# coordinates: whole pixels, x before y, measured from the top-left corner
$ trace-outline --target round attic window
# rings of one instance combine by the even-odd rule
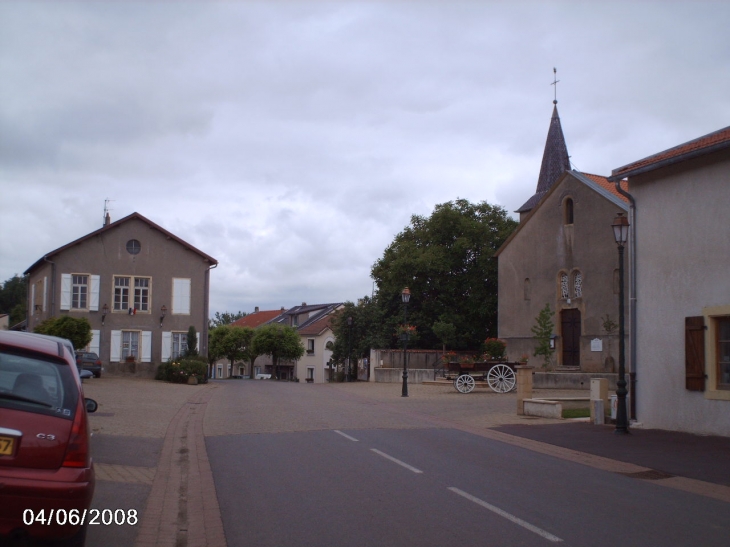
[[[141,246],[139,241],[135,239],[132,239],[128,241],[126,245],[126,249],[130,254],[134,255],[138,254],[141,250]]]

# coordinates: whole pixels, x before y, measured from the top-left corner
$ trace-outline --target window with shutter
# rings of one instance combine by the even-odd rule
[[[685,317],[685,355],[686,377],[686,389],[693,391],[705,391],[705,328],[703,316]]]

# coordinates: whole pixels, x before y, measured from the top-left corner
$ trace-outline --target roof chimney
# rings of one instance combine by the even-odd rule
[[[255,313],[259,313],[259,308],[260,307],[256,306],[254,312]]]
[[[283,313],[285,311],[285,307],[282,306],[280,311]]]
[[[104,226],[106,226],[110,225],[111,221],[110,216],[111,215],[107,212],[105,216]]]
[[[306,302],[302,302],[302,306],[306,306],[307,305]]]

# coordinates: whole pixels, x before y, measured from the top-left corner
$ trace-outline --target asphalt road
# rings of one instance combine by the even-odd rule
[[[547,545],[553,543],[580,546],[727,546],[730,533],[726,503],[595,469],[450,428],[440,428],[405,413],[397,400],[390,404],[378,404],[327,389],[302,390],[300,386],[270,382],[229,382],[217,393],[206,417],[206,447],[213,474],[228,546],[382,546]]]

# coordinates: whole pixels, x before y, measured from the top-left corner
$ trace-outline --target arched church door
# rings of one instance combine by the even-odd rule
[[[567,367],[580,367],[580,347],[581,325],[581,314],[579,309],[563,309],[561,313],[562,354],[562,366]]]

